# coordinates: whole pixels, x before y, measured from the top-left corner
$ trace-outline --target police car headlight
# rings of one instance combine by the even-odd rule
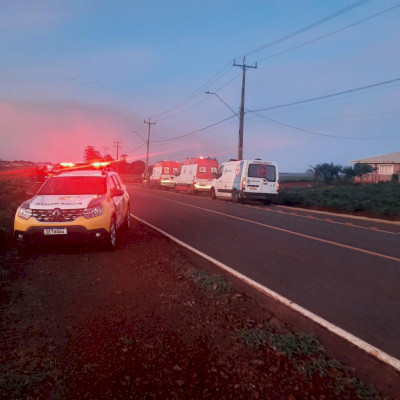
[[[83,211],[83,216],[86,218],[93,218],[99,216],[103,213],[103,206],[98,206],[96,207],[88,208]]]
[[[28,219],[32,216],[32,210],[30,208],[20,207],[18,210],[17,214],[19,217],[27,220]]]

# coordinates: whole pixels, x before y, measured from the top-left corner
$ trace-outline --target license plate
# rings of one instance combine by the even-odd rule
[[[45,228],[44,231],[44,235],[63,235],[67,234],[67,228]]]
[[[259,188],[255,187],[250,186],[249,189],[253,191],[255,191]]]

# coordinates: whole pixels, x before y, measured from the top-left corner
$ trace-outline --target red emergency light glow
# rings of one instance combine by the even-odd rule
[[[63,167],[74,167],[75,165],[74,163],[70,162],[63,162],[59,164]]]
[[[104,167],[110,164],[108,163],[110,162],[94,162],[91,164],[95,167],[102,167],[102,166]]]

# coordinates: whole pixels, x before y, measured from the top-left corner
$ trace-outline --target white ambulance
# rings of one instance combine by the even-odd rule
[[[276,163],[257,159],[253,160],[232,160],[221,164],[218,172],[213,179],[211,187],[211,195],[212,199],[220,198],[223,199],[231,199],[234,203],[241,202],[245,200],[256,200],[261,201],[265,204],[270,204],[271,200],[276,199],[279,188],[279,181],[278,168]]]
[[[214,174],[218,172],[218,163],[217,159],[200,157],[201,158],[190,158],[180,163],[180,169],[179,173],[176,177],[174,187],[176,192],[181,191],[185,191],[189,193],[204,192],[209,192],[211,188],[211,184]]]
[[[175,177],[179,170],[179,163],[176,161],[161,161],[156,163],[153,167],[152,173],[149,180],[149,184],[150,188],[162,189],[163,188],[173,188],[175,183]]]

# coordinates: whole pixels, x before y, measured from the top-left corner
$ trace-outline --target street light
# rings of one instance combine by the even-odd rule
[[[217,93],[206,91],[205,94],[209,94],[214,95],[227,107],[238,117],[239,117],[239,124],[241,127],[242,121],[241,123],[242,119],[241,116],[230,107]],[[238,154],[238,159],[241,159],[242,157],[242,146],[240,140],[240,135],[239,133],[239,137]]]
[[[213,92],[207,91],[206,90],[205,94],[209,94],[214,95],[224,104],[237,116],[239,117],[238,113],[233,110],[218,94]]]

